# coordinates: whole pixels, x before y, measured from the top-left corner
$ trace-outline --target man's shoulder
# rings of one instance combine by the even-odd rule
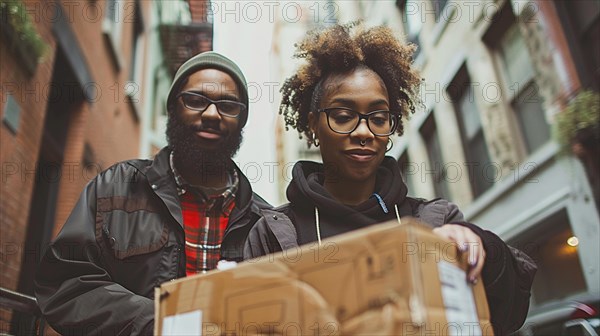
[[[114,164],[100,173],[97,178],[101,182],[132,182],[139,174],[144,172],[146,168],[152,165],[153,160],[145,159],[131,159],[129,160],[121,161]]]
[[[164,166],[168,165],[168,157],[170,152],[168,148],[164,147],[153,159],[130,159],[122,161],[115,163],[111,166],[105,170],[100,173],[99,176],[112,176],[122,174],[141,173],[145,175],[146,171],[153,165],[157,166]],[[162,169],[161,167],[157,167],[157,169]]]

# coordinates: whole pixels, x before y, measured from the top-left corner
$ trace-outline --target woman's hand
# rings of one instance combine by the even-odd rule
[[[470,229],[464,226],[453,224],[447,224],[433,229],[433,233],[457,243],[459,251],[468,253],[468,259],[469,267],[467,279],[470,283],[475,284],[484,266],[486,255],[482,241],[479,236]]]

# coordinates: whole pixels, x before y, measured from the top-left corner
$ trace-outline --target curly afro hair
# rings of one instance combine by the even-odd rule
[[[411,66],[413,53],[416,48],[413,44],[404,45],[396,38],[388,27],[380,26],[364,30],[361,24],[352,23],[344,25],[336,25],[310,31],[302,42],[296,45],[297,49],[294,57],[307,60],[296,73],[285,81],[281,89],[282,97],[279,113],[284,116],[287,131],[291,127],[296,129],[300,134],[306,136],[310,148],[313,136],[308,124],[308,112],[317,110],[323,93],[323,83],[333,75],[344,74],[358,68],[368,68],[378,74],[387,88],[390,101],[390,110],[397,111],[398,124],[397,133],[402,136],[404,129],[401,117],[406,118],[415,111],[415,105],[420,102],[418,95],[421,80],[418,72]]]

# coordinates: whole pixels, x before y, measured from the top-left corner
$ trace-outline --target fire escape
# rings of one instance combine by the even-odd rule
[[[181,64],[191,57],[199,53],[212,50],[213,30],[213,23],[209,18],[210,0],[187,0],[188,6],[191,14],[192,22],[188,24],[175,23],[161,24],[159,28],[161,45],[163,50],[166,64],[171,76],[173,76]]]

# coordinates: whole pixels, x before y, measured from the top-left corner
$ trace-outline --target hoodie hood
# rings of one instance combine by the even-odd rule
[[[324,178],[323,164],[310,161],[300,161],[295,164],[292,173],[292,180],[287,190],[287,197],[293,206],[308,212],[312,213],[315,206],[325,221],[330,223],[344,225],[343,231],[356,229],[387,220],[395,218],[394,203],[399,206],[403,203],[407,193],[407,187],[403,181],[397,161],[391,157],[385,157],[378,169],[376,182],[375,191],[382,199],[388,210],[387,215],[383,210],[378,200],[374,197],[356,206],[345,205],[336,200],[323,186]],[[327,218],[335,218],[336,220],[327,220]]]

